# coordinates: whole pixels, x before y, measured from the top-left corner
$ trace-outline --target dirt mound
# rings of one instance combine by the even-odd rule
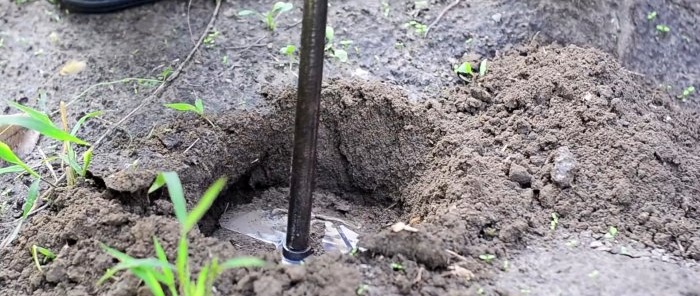
[[[238,270],[221,277],[217,290],[224,294],[291,295],[345,295],[369,284],[372,295],[419,293],[441,295],[458,295],[471,285],[465,278],[485,278],[500,265],[485,263],[482,255],[495,254],[495,263],[508,257],[508,251],[525,246],[534,237],[548,234],[552,212],[559,216],[558,228],[604,234],[611,225],[619,229],[619,237],[667,249],[679,256],[700,258],[699,213],[700,164],[697,114],[677,109],[669,97],[653,91],[640,79],[599,51],[574,47],[546,47],[516,51],[492,61],[488,74],[465,86],[457,86],[422,103],[411,103],[400,89],[382,84],[357,81],[333,81],[324,87],[319,152],[319,188],[348,201],[333,214],[350,220],[358,201],[398,209],[403,220],[417,224],[419,234],[381,232],[364,236],[371,251],[356,257],[325,254],[303,267],[269,267],[258,271]],[[294,92],[268,90],[269,107],[258,113],[231,112],[212,118],[218,129],[186,115],[153,131],[152,137],[114,143],[121,154],[141,159],[137,166],[123,170],[112,161],[101,167],[96,159],[96,184],[59,192],[51,210],[32,219],[10,250],[1,250],[0,290],[5,294],[94,294],[131,295],[137,293],[137,280],[127,275],[101,287],[93,284],[114,261],[99,249],[99,241],[136,256],[150,256],[152,235],[159,237],[167,250],[174,250],[177,232],[166,195],[145,196],[145,188],[154,170],[178,170],[192,204],[200,192],[219,175],[228,175],[233,181],[192,237],[195,266],[212,256],[228,258],[237,254],[256,254],[274,262],[278,256],[254,245],[206,237],[217,227],[216,220],[230,206],[255,201],[252,192],[283,191],[288,179]],[[32,243],[58,251],[58,258],[38,273],[27,252]],[[389,267],[394,261],[402,264],[406,270],[398,273]],[[367,215],[365,223],[386,223]],[[450,264],[452,274],[444,274]]]

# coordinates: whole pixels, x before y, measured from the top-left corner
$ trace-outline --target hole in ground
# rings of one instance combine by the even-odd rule
[[[428,152],[430,129],[426,120],[413,113],[398,91],[382,85],[367,85],[359,87],[344,83],[338,83],[324,90],[319,135],[317,175],[317,189],[314,195],[313,214],[322,219],[328,217],[342,220],[353,226],[352,230],[361,234],[368,234],[399,220],[408,220],[403,214],[404,207],[410,207],[402,197],[402,190],[424,166],[424,156]],[[228,241],[242,249],[271,251],[274,247],[222,227],[219,222],[221,218],[230,219],[251,211],[287,211],[289,191],[288,186],[290,166],[295,93],[291,91],[282,91],[272,103],[274,111],[263,115],[239,114],[223,115],[215,121],[227,132],[225,153],[236,156],[233,162],[224,164],[225,169],[218,169],[235,178],[226,191],[222,193],[200,224],[200,229],[204,234]],[[323,224],[314,224],[313,238],[317,244],[323,235]]]

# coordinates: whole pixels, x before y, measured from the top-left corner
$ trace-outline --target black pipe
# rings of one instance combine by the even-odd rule
[[[290,199],[286,240],[282,255],[287,259],[293,261],[301,261],[313,252],[310,246],[310,234],[312,195],[315,185],[316,152],[321,90],[324,56],[326,19],[327,15],[327,0],[305,0],[303,11],[298,89],[293,153],[290,186]]]

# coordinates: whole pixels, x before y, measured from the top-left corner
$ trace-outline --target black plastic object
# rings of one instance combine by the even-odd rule
[[[298,87],[292,166],[290,185],[290,199],[286,237],[286,242],[283,249],[283,256],[290,261],[301,261],[313,252],[310,246],[310,234],[312,195],[315,185],[315,176],[317,149],[317,138],[319,118],[320,98],[323,70],[326,22],[327,16],[327,0],[304,0]]]

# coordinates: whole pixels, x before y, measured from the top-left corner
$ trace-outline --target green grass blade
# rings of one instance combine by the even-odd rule
[[[241,10],[240,12],[239,10],[238,16],[247,16],[255,14],[257,14],[257,12],[256,11],[248,10]]]
[[[265,261],[255,257],[237,257],[239,258],[234,258],[226,261],[221,264],[221,269],[224,270],[237,268],[252,267],[261,267],[265,265]]]
[[[27,199],[23,206],[23,210],[22,219],[26,220],[37,199],[39,195],[39,186],[41,181],[38,177],[29,187]]]
[[[169,194],[171,199],[176,217],[181,226],[185,224],[187,217],[186,200],[185,202],[184,193],[181,182],[176,172],[163,172],[162,175],[165,183],[168,189]]]
[[[104,113],[101,111],[96,111],[89,113],[80,118],[72,129],[70,134],[75,136],[85,122],[87,120],[91,118],[100,116]]]
[[[18,165],[11,165],[13,166],[3,167],[5,168],[0,168],[0,175],[8,173],[14,173],[25,172],[25,169]]]
[[[197,296],[205,296],[207,291],[206,289],[207,287],[206,283],[208,278],[210,267],[209,265],[205,265],[200,271],[195,284],[194,291],[194,295]]]
[[[197,112],[197,108],[193,105],[185,103],[173,103],[171,104],[164,104],[165,107],[179,111],[186,111]]]
[[[148,191],[149,194],[161,188],[165,185],[165,180],[162,173],[159,173],[151,186]]]
[[[101,248],[108,254],[113,257],[117,258],[120,262],[131,261],[136,259],[122,252],[115,249],[111,248],[106,245],[102,244],[100,244]]]
[[[38,254],[43,254],[44,258],[43,262],[45,263],[47,261],[51,261],[56,258],[56,255],[51,251],[45,248],[36,245],[32,245],[31,250],[32,257],[34,261],[35,265],[39,271],[43,273],[41,266],[40,262],[39,264]]]
[[[37,173],[24,163],[11,149],[8,145],[3,142],[0,142],[0,159],[1,159],[11,164],[17,165],[21,167],[25,171],[35,177],[40,178],[39,174]]]
[[[195,110],[199,115],[203,115],[204,114],[204,110],[203,101],[200,99],[196,99],[195,102]]]
[[[178,280],[180,284],[180,289],[185,293],[189,292],[190,286],[190,276],[188,262],[188,246],[187,237],[186,233],[181,233],[181,237],[179,241],[177,252],[176,261],[176,268],[178,276]]]
[[[112,268],[108,268],[105,273],[97,282],[97,284],[98,286],[102,284],[107,280],[114,277],[114,275],[120,270],[116,270]]]
[[[43,121],[32,117],[22,116],[2,116],[0,119],[0,125],[14,125],[21,126],[30,130],[34,130],[47,137],[49,137],[59,141],[67,141],[82,145],[88,145],[88,143],[58,128],[52,123]]]
[[[47,124],[52,125],[53,125],[53,123],[50,119],[45,113],[29,107],[13,102],[9,102],[9,105],[25,113],[32,118],[39,120]]]
[[[199,221],[203,217],[214,202],[219,194],[223,189],[226,184],[226,178],[220,178],[213,184],[208,188],[192,211],[187,215],[185,222],[183,226],[185,233],[189,232]]]
[[[145,284],[149,287],[150,292],[155,296],[165,296],[165,294],[153,273],[151,270],[144,268],[134,268],[131,272],[139,278],[143,280]]]
[[[83,177],[85,177],[87,173],[89,167],[91,163],[93,155],[93,149],[91,146],[83,155],[83,161],[82,170],[80,171],[80,175]]]
[[[175,284],[175,278],[173,273],[171,269],[163,269],[162,272],[164,277],[164,281],[160,281],[168,286],[171,295],[176,296],[177,294],[177,290]],[[158,241],[155,235],[153,239],[154,243],[154,247],[157,257],[161,262],[169,264],[166,254],[162,246]]]

